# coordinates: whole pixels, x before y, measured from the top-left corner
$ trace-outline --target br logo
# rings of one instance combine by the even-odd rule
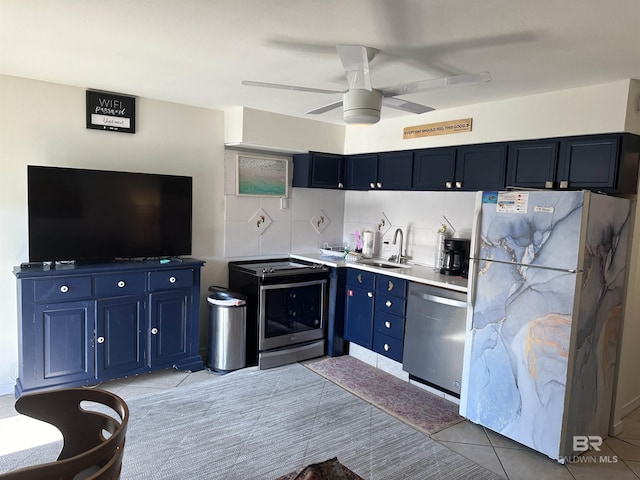
[[[594,451],[600,451],[600,446],[602,445],[603,441],[601,436],[573,436],[573,450],[583,452],[589,450],[590,446]]]

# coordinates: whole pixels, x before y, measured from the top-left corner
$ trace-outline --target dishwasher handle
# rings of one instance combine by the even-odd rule
[[[432,302],[438,303],[450,306],[462,308],[466,308],[468,303],[461,301],[445,297],[438,296],[425,293],[422,293],[411,291],[410,294]]]

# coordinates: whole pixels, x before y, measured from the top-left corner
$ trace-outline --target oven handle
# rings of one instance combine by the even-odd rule
[[[260,290],[264,290],[279,289],[294,287],[300,287],[314,285],[321,285],[327,283],[327,279],[318,279],[310,281],[303,282],[295,281],[288,283],[281,283],[266,285],[260,285]]]

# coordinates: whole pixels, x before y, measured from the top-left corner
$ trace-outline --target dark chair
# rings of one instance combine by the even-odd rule
[[[28,467],[0,474],[2,480],[38,480],[106,479],[113,480],[119,478],[121,469],[129,412],[126,403],[115,394],[99,389],[71,388],[22,395],[16,402],[15,407],[18,412],[54,425],[62,432],[64,444],[57,461]],[[90,407],[86,404],[83,409],[82,402],[92,402],[97,405]],[[117,414],[113,416],[106,414],[111,410]]]

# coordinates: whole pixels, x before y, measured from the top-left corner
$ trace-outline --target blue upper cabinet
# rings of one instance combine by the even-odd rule
[[[454,190],[474,191],[485,190],[500,190],[506,187],[507,143],[491,143],[478,145],[465,146],[457,148],[455,181],[453,186]]]
[[[343,189],[345,182],[345,159],[342,155],[313,152],[306,154],[297,154],[293,156],[293,170],[292,187],[304,187],[334,189]]]
[[[507,158],[507,145],[503,143],[492,143],[457,147],[439,148],[419,150],[415,152],[412,190],[443,190],[462,191],[495,190],[504,189],[505,185]]]
[[[373,186],[377,180],[378,164],[378,154],[363,154],[361,155],[350,155],[346,157],[346,188],[350,190],[369,190],[374,188]]]
[[[574,190],[587,189],[611,193],[636,193],[638,172],[638,158],[640,150],[640,137],[627,134],[605,134],[553,139],[512,142],[509,147],[508,172],[507,185],[527,188],[570,189]]]
[[[411,186],[413,163],[413,151],[401,151],[397,152],[386,152],[377,154],[347,155],[346,162],[347,173],[346,178],[347,189],[354,190],[410,190]]]
[[[452,189],[455,178],[456,158],[456,147],[446,147],[444,148],[433,148],[418,150],[414,152],[413,176],[412,190],[443,190]]]
[[[514,186],[526,188],[544,188],[551,189],[556,187],[556,173],[558,161],[559,142],[556,138],[546,140],[536,140],[516,142],[512,142],[509,146],[507,180],[507,186]]]

